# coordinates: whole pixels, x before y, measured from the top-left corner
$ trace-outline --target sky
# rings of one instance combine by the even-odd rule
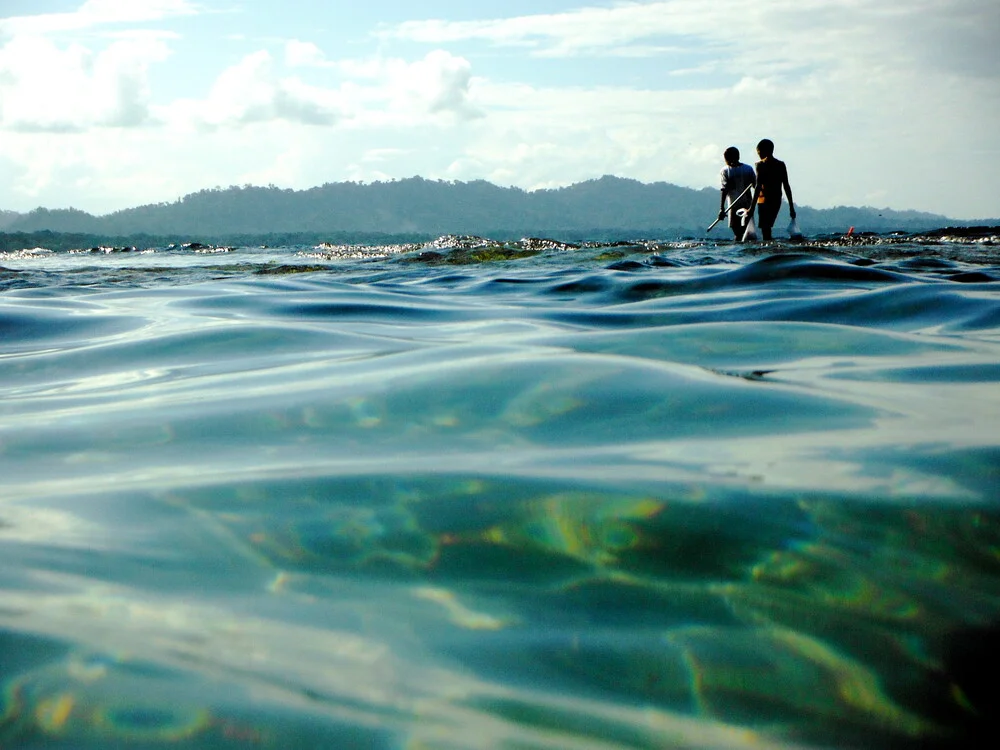
[[[73,207],[99,215],[148,203],[171,202],[200,189],[252,184],[300,190],[337,181],[375,182],[412,177],[451,181],[482,180],[529,190],[558,187],[610,175],[695,188],[717,187],[724,148],[734,144],[752,164],[756,142],[769,137],[788,169],[796,203],[821,208],[845,205],[927,211],[963,220],[1000,217],[1000,133],[1000,3],[993,0],[479,0],[0,0],[0,210]]]

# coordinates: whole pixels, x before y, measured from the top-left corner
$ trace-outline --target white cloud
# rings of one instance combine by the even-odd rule
[[[295,41],[285,45],[285,61],[295,66],[322,69],[328,76],[327,86],[308,85],[296,78],[275,79],[274,61],[266,51],[258,52],[221,74],[206,104],[210,112],[230,112],[229,116],[212,116],[211,122],[252,122],[277,117],[320,124],[341,120],[353,127],[392,124],[419,126],[431,120],[458,121],[478,118],[482,114],[472,100],[472,75],[469,61],[441,50],[433,50],[417,61],[379,57],[331,61],[314,45]],[[318,116],[310,118],[295,117],[306,109]],[[328,118],[319,117],[321,113],[336,114]]]
[[[471,65],[464,59],[436,49],[414,63],[399,59],[370,58],[365,60],[328,62],[316,45],[294,42],[285,46],[285,61],[299,67],[319,67],[342,78],[325,86],[307,83],[303,78],[280,76],[277,63],[269,52],[261,49],[220,73],[204,101],[189,100],[172,104],[163,114],[164,118],[175,122],[180,118],[214,127],[240,126],[274,120],[283,120],[311,125],[331,125],[341,121],[358,128],[392,123],[416,126],[442,116],[459,120],[477,118],[480,114],[470,99]]]
[[[316,44],[297,40],[288,40],[285,45],[285,63],[289,68],[300,67],[321,67],[328,64],[324,54]]]
[[[30,16],[17,16],[0,20],[0,37],[7,36],[34,35],[73,31],[107,25],[152,22],[180,16],[193,15],[199,13],[199,7],[188,0],[86,0],[76,12],[41,14]]]
[[[338,72],[346,81],[343,89],[344,99],[353,99],[362,118],[367,107],[372,115],[381,110],[381,114],[402,113],[409,117],[448,113],[464,119],[476,118],[482,114],[470,101],[472,69],[468,60],[440,49],[429,52],[421,59],[411,62],[400,58],[378,57],[330,61],[316,44],[291,39],[285,45],[285,64],[291,68],[314,68]]]
[[[622,47],[638,40],[658,36],[715,35],[720,27],[731,26],[748,12],[746,4],[740,4],[738,14],[732,0],[705,3],[700,0],[672,0],[665,2],[639,3],[619,3],[610,7],[587,7],[567,12],[473,21],[454,22],[442,20],[409,21],[381,31],[381,36],[388,39],[396,38],[431,44],[451,43],[470,40],[488,42],[499,45],[530,47],[537,54],[592,54],[595,50]]]
[[[896,62],[917,62],[922,66],[1000,72],[1000,57],[995,50],[1000,18],[994,3],[977,0],[815,0],[770,0],[753,4],[742,0],[660,0],[653,2],[619,2],[609,6],[596,5],[565,12],[470,21],[424,20],[406,22],[380,30],[379,36],[386,40],[399,39],[437,45],[470,42],[526,48],[534,56],[661,55],[682,49],[711,55],[729,62],[732,71],[745,71],[747,64],[785,69],[836,62],[846,57]],[[655,45],[649,40],[669,40]]]
[[[276,101],[279,91],[277,83],[273,80],[272,59],[268,52],[261,51],[244,58],[237,64],[223,71],[216,80],[206,101],[198,107],[206,121],[213,124],[254,122],[270,119],[276,116]]]
[[[433,114],[451,113],[463,118],[475,118],[480,114],[469,101],[469,93],[471,77],[471,66],[468,61],[442,50],[436,50],[429,53],[422,59],[412,63],[393,61],[385,66],[386,84],[394,105],[407,111],[416,110]]]
[[[148,123],[151,98],[149,70],[152,65],[168,60],[171,52],[168,42],[176,36],[167,32],[138,29],[108,30],[98,49],[81,43],[60,41],[64,32],[157,21],[199,12],[197,6],[186,0],[87,0],[74,12],[0,18],[0,125],[0,129],[33,132],[74,132],[93,127],[122,127],[142,125]]]
[[[0,128],[15,130],[63,132],[80,130],[93,126],[127,126],[143,124],[147,119],[150,95],[147,77],[149,64],[167,59],[170,50],[163,41],[156,39],[124,39],[113,42],[98,54],[75,43],[61,48],[45,37],[20,36],[0,49]]]
[[[718,113],[737,102],[728,90],[675,92],[610,88],[586,89],[537,88],[523,84],[501,85],[482,83],[477,94],[491,116],[479,122],[462,150],[462,157],[452,162],[446,175],[454,179],[484,178],[504,185],[514,184],[528,189],[559,186],[608,174],[628,176],[650,182],[663,180],[699,188],[717,172],[722,149],[718,144],[727,126],[719,122]]]
[[[296,77],[279,77],[275,71],[274,60],[267,51],[259,51],[246,57],[236,65],[222,72],[211,89],[207,101],[195,105],[199,115],[206,123],[214,126],[237,125],[274,120],[284,120],[310,125],[331,125],[343,116],[342,99],[336,91],[309,85]]]

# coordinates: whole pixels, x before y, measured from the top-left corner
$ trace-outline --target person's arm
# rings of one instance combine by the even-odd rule
[[[789,213],[791,219],[796,219],[796,213],[792,193],[790,186],[786,169],[784,172],[783,181],[783,187],[789,203]]]
[[[718,217],[720,221],[724,219],[726,214],[726,208],[727,182],[727,178],[725,170],[722,170],[721,175],[720,209]]]
[[[761,184],[759,180],[756,180],[755,187],[751,203],[746,215],[748,222],[753,216],[761,190]]]
[[[763,164],[762,162],[758,162],[754,170],[754,178],[753,180],[754,188],[750,205],[751,206],[747,209],[746,220],[747,223],[753,217],[762,188],[762,182],[760,172]]]

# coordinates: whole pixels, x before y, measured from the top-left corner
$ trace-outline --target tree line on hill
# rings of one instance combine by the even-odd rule
[[[75,209],[36,209],[26,214],[0,211],[0,233],[28,235],[44,232],[121,240],[113,244],[138,244],[133,238],[174,238],[177,242],[195,238],[232,245],[234,238],[273,238],[269,244],[287,244],[290,237],[306,241],[361,242],[422,240],[448,234],[478,235],[500,240],[532,236],[549,236],[567,240],[702,237],[718,212],[718,189],[689,189],[663,182],[649,184],[630,179],[607,176],[562,188],[528,191],[513,187],[500,187],[485,181],[457,182],[412,178],[367,184],[351,182],[331,183],[305,190],[249,186],[201,190],[173,202],[140,206],[97,216]],[[800,205],[797,220],[807,235],[842,233],[852,226],[858,231],[886,232],[891,231],[917,232],[955,223],[945,217],[916,211],[845,207],[819,210]],[[724,225],[715,230],[721,238],[729,232]]]

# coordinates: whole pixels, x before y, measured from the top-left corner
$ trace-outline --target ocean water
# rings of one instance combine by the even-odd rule
[[[545,239],[506,243],[448,236],[426,246],[93,248],[74,252],[25,251],[0,255],[0,748],[93,748],[922,748],[971,746],[993,722],[1000,645],[1000,239],[988,232],[842,237],[748,246],[704,239],[571,245]]]

